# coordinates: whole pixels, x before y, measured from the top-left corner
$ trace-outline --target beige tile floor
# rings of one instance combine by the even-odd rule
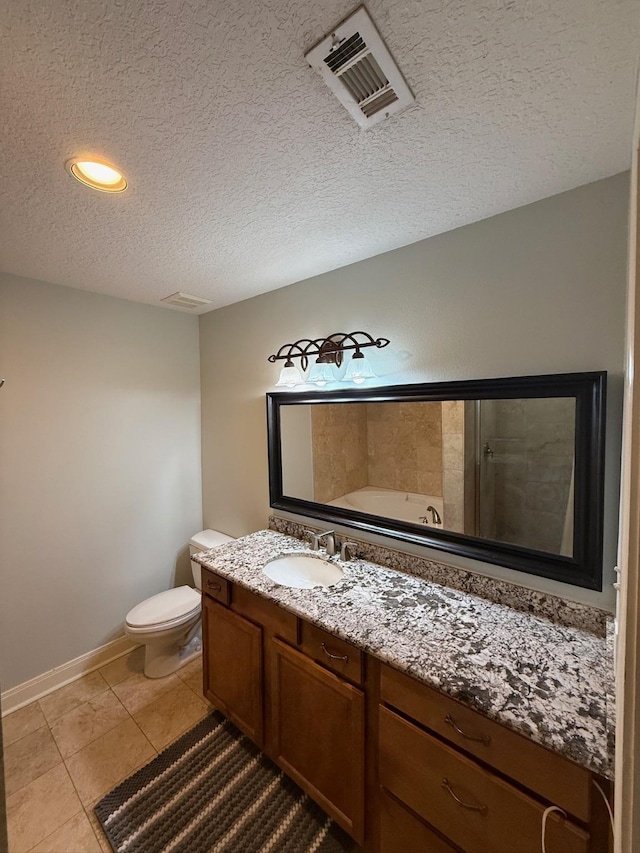
[[[91,809],[101,797],[201,719],[210,709],[202,695],[202,659],[195,659],[173,675],[160,679],[146,679],[142,672],[143,650],[143,647],[3,718],[4,752],[10,853],[112,853]]]

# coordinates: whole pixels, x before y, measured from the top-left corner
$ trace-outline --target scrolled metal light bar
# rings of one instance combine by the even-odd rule
[[[341,366],[343,359],[343,352],[351,350],[359,351],[369,347],[383,348],[391,342],[385,338],[379,338],[375,339],[369,334],[363,331],[354,331],[349,333],[333,333],[325,338],[311,339],[301,339],[293,343],[288,343],[281,346],[278,352],[269,356],[267,361],[274,363],[279,360],[293,363],[292,359],[300,359],[301,366],[303,371],[307,369],[309,357],[317,355],[322,362]]]

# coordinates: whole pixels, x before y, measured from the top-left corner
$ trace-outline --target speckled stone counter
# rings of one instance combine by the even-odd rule
[[[425,683],[457,699],[510,728],[593,771],[612,779],[613,763],[611,733],[613,682],[612,644],[594,633],[560,624],[364,560],[338,561],[345,576],[333,587],[304,590],[279,586],[260,571],[267,561],[286,552],[310,552],[302,541],[266,529],[194,557],[204,566],[274,602]]]

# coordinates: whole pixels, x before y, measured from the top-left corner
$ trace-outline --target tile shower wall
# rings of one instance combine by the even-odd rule
[[[442,408],[440,403],[365,403],[311,406],[314,488],[315,501],[328,502],[365,486],[438,496],[442,496],[443,457]],[[453,436],[446,448],[451,465],[457,461],[457,436]]]
[[[313,460],[314,493],[316,501],[324,503],[361,488],[367,485],[367,423],[365,407],[361,405],[339,405],[324,404],[311,407]]]
[[[441,405],[442,413],[442,468],[444,511],[444,527],[448,530],[459,532],[465,532],[465,446],[464,401],[443,401]]]
[[[565,528],[572,476],[574,411],[572,400],[482,400],[479,416],[474,401],[326,404],[310,407],[313,459],[314,500],[325,503],[367,486],[443,498],[443,519],[446,530],[468,533],[541,550],[563,553],[563,540],[572,541]],[[480,448],[476,448],[476,418],[480,424]],[[476,495],[476,462],[481,481]]]
[[[370,486],[435,496],[442,496],[442,428],[440,403],[367,403],[368,474]]]
[[[495,537],[501,541],[514,542],[530,548],[570,555],[565,528],[573,475],[575,407],[573,399],[540,400],[484,401],[481,410],[481,442],[488,451],[482,458],[480,535]]]

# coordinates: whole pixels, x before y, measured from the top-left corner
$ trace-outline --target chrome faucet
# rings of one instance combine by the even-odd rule
[[[437,510],[430,504],[426,509],[426,513],[432,512],[431,522],[433,524],[441,524],[442,522],[441,518]],[[427,515],[420,517],[420,521],[426,524],[429,520]]]
[[[320,550],[320,540],[326,537],[325,551],[328,556],[334,556],[336,553],[336,545],[334,531],[331,530],[319,533],[311,532],[311,548],[314,552]]]

